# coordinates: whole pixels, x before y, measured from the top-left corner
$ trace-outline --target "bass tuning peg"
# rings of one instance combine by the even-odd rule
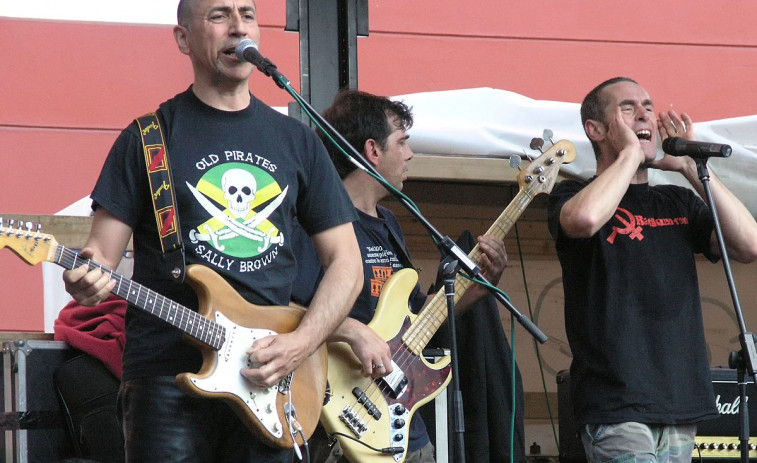
[[[541,138],[533,138],[531,141],[530,145],[529,145],[532,150],[537,150],[541,152],[543,151],[541,149],[545,141]]]
[[[554,142],[552,138],[553,136],[553,131],[549,129],[544,129],[543,134],[543,138],[547,139],[552,143],[550,144],[554,145]]]

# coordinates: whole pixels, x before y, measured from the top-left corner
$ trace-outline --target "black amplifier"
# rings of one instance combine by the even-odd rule
[[[738,439],[740,428],[740,414],[741,402],[736,370],[713,367],[711,374],[717,407],[720,414],[718,418],[701,422],[697,426],[696,448],[693,457],[693,461],[707,460],[720,461],[740,459],[740,444]],[[582,463],[586,461],[576,425],[573,420],[572,407],[570,400],[570,378],[567,369],[557,373],[559,432],[560,453],[559,458],[562,463]],[[757,388],[754,383],[754,378],[748,378],[746,391],[748,404],[750,435],[750,459],[757,459]]]
[[[698,423],[696,442],[697,447],[694,452],[694,461],[700,457],[704,459],[740,459],[740,443],[738,437],[740,433],[740,415],[741,405],[740,391],[735,370],[722,368],[712,368],[711,374],[719,417]],[[750,438],[749,442],[750,450],[749,454],[750,460],[757,457],[757,402],[757,389],[754,383],[754,377],[747,378],[746,390],[748,406]]]

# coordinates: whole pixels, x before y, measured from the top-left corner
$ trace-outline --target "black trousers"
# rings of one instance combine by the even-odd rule
[[[122,382],[119,393],[119,408],[124,429],[126,456],[126,463],[291,463],[294,451],[277,449],[264,445],[249,431],[228,406],[219,400],[196,398],[185,395],[176,385],[174,376],[138,379]]]

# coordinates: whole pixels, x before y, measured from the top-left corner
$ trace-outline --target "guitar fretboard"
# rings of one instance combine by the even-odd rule
[[[148,288],[125,277],[89,259],[81,258],[78,253],[58,244],[55,254],[55,263],[70,270],[86,264],[90,270],[99,269],[108,275],[117,282],[112,292],[133,305],[161,319],[192,337],[214,349],[219,350],[225,341],[225,328],[221,325],[180,304],[153,291]]]
[[[448,318],[445,290],[442,288],[419,314],[416,320],[403,336],[403,342],[417,355],[421,355],[423,350],[437,330]],[[530,190],[522,189],[516,195],[511,202],[493,224],[486,233],[503,240],[511,228],[534,197]],[[455,304],[473,282],[458,274],[455,280],[454,289],[454,298]],[[477,244],[468,255],[478,266],[481,261],[481,250]]]

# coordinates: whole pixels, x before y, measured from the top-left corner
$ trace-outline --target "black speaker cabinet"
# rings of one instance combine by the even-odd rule
[[[714,419],[700,422],[697,427],[696,447],[693,457],[693,461],[709,461],[713,462],[736,461],[740,460],[739,437],[740,409],[741,403],[736,371],[731,369],[714,368],[710,371],[716,399],[716,403],[720,416]],[[559,424],[558,428],[560,449],[559,458],[562,463],[581,463],[586,461],[582,443],[578,434],[578,428],[573,419],[573,412],[570,397],[570,375],[566,369],[557,373],[558,405]],[[749,452],[750,461],[757,458],[757,389],[752,378],[748,378],[746,386],[749,417],[750,437],[750,448],[756,449]]]
[[[557,373],[558,409],[559,456],[560,463],[581,463],[586,462],[586,459],[582,443],[580,439],[578,426],[574,423],[571,398],[570,379],[569,370],[562,370]]]
[[[78,353],[63,342],[43,340],[18,339],[4,342],[2,359],[3,367],[3,414],[2,429],[4,433],[1,450],[2,461],[10,463],[50,463],[74,456],[73,447],[53,384],[53,373],[58,366]]]

